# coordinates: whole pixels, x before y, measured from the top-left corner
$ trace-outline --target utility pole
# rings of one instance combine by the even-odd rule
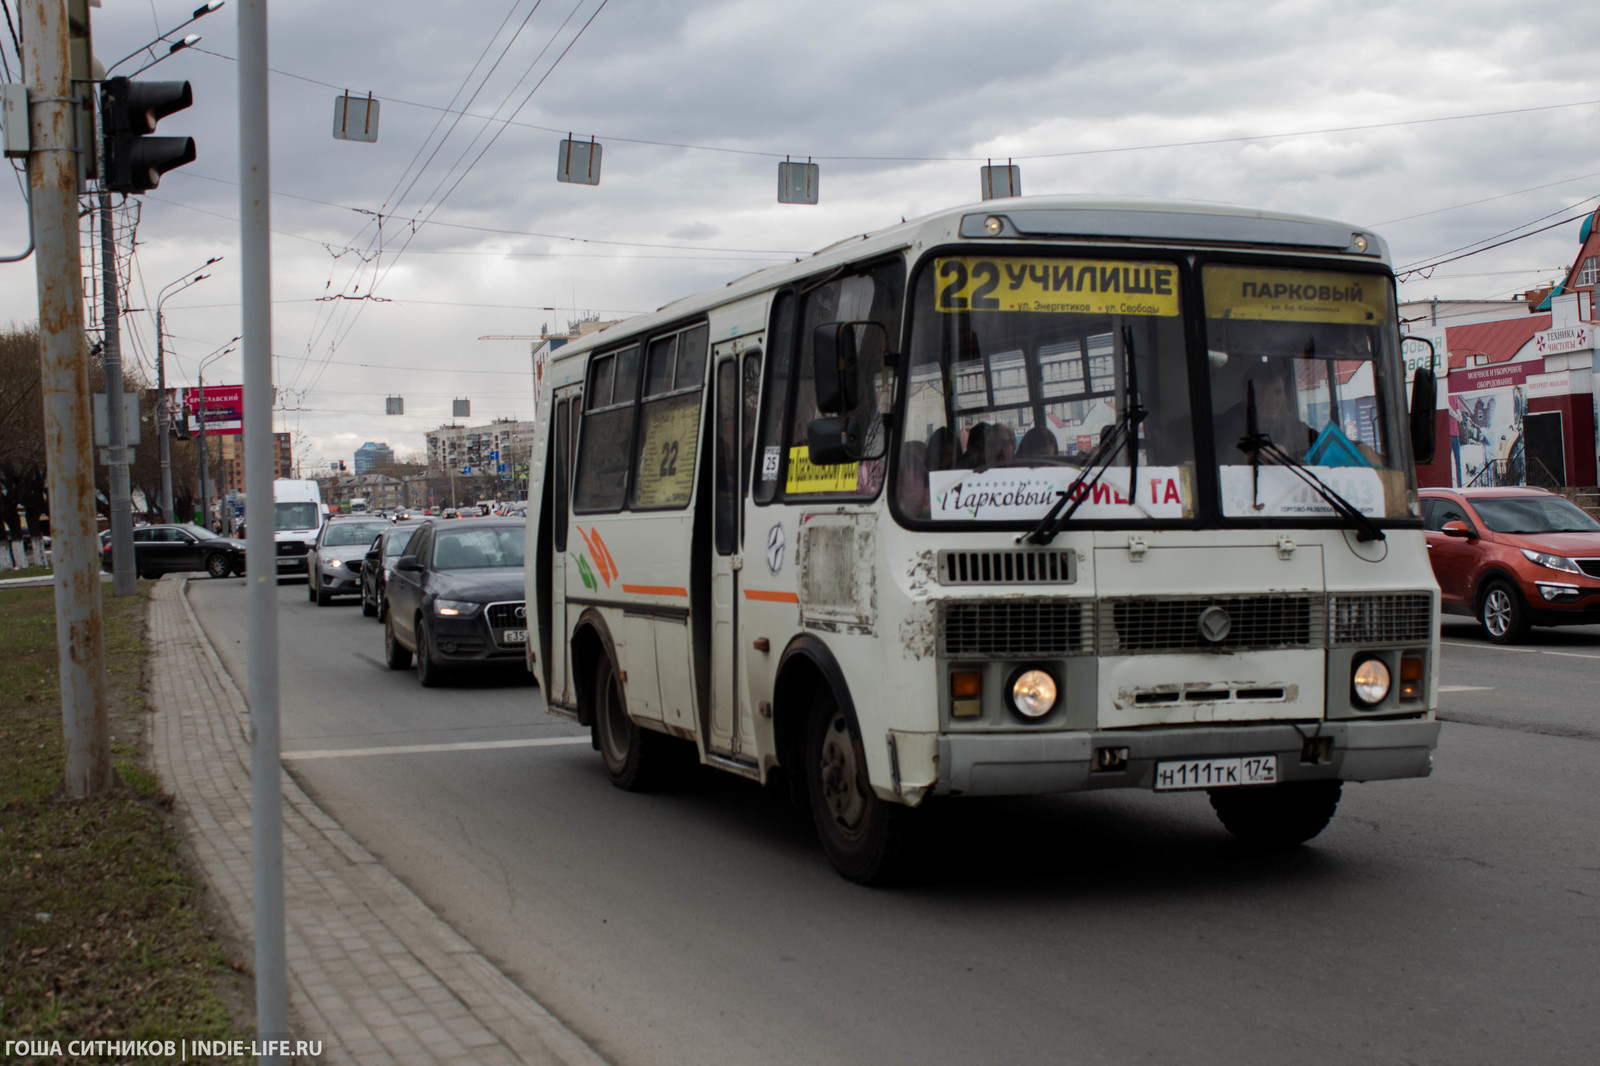
[[[111,763],[99,573],[100,555],[94,520],[94,484],[88,365],[84,345],[83,295],[77,208],[77,163],[65,3],[41,1],[21,4],[32,143],[29,171],[30,199],[37,249],[41,376],[54,572],[54,591],[65,752],[65,788],[69,796],[82,797],[108,790],[114,781]]]
[[[197,446],[199,473],[199,524],[210,529],[209,520],[207,516],[207,485],[208,467],[206,447],[206,419],[203,374],[203,369],[198,376],[198,396],[197,400],[198,422]]]
[[[157,386],[159,399],[157,412],[158,446],[161,477],[160,511],[163,522],[170,523],[174,521],[174,501],[172,485],[168,398],[164,368],[164,335],[162,313],[158,302],[156,319],[157,331]]]
[[[138,591],[132,532],[131,498],[124,415],[122,365],[120,355],[120,299],[115,260],[115,243],[110,193],[103,190],[98,194],[101,237],[103,316],[103,353],[107,395],[108,453],[113,574],[113,593],[118,596],[134,595]]]

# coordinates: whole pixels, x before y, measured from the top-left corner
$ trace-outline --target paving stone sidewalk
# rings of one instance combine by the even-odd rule
[[[602,1066],[604,1060],[433,913],[283,774],[283,826],[286,936],[292,1038],[324,1040],[322,1063],[446,1063]],[[151,686],[153,762],[164,787],[175,795],[184,836],[197,856],[204,878],[241,943],[251,944],[253,926],[248,718],[245,701],[209,645],[184,595],[185,578],[170,577],[155,584],[151,600]]]

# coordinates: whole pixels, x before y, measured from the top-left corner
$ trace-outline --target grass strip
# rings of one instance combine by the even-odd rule
[[[105,644],[117,788],[104,795],[75,801],[62,793],[64,757],[52,588],[0,590],[0,977],[0,1040],[109,1040],[250,1039],[250,987],[207,927],[200,903],[201,888],[180,857],[171,814],[172,796],[163,793],[147,765],[144,691],[148,582],[135,597],[104,596]]]

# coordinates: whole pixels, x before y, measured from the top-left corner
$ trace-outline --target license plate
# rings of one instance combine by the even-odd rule
[[[1158,791],[1200,789],[1253,785],[1267,785],[1278,783],[1276,755],[1157,762],[1154,789]]]
[[[526,643],[527,637],[526,629],[509,629],[503,631],[501,637],[501,642],[508,644],[521,644]]]

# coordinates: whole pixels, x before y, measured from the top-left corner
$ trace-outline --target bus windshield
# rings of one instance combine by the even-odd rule
[[[1258,463],[1248,435],[1265,436],[1282,455],[1314,469],[1314,475],[1370,517],[1399,517],[1411,514],[1409,456],[1399,445],[1405,407],[1402,382],[1388,370],[1399,365],[1393,349],[1395,318],[1390,286],[1380,275],[1211,263],[1202,269],[1213,424],[1224,517],[1331,517],[1334,508],[1276,457]]]
[[[1086,494],[1076,519],[1183,519],[1192,517],[1195,460],[1179,264],[1171,260],[961,255],[935,258],[921,270],[914,290],[905,419],[895,487],[897,510],[908,520],[972,523],[1038,521],[1090,464],[1109,463],[1095,487],[1079,486]],[[1100,448],[1102,437],[1112,437],[1126,412],[1135,406],[1145,412],[1133,445]],[[1136,459],[1138,481],[1129,485]]]

